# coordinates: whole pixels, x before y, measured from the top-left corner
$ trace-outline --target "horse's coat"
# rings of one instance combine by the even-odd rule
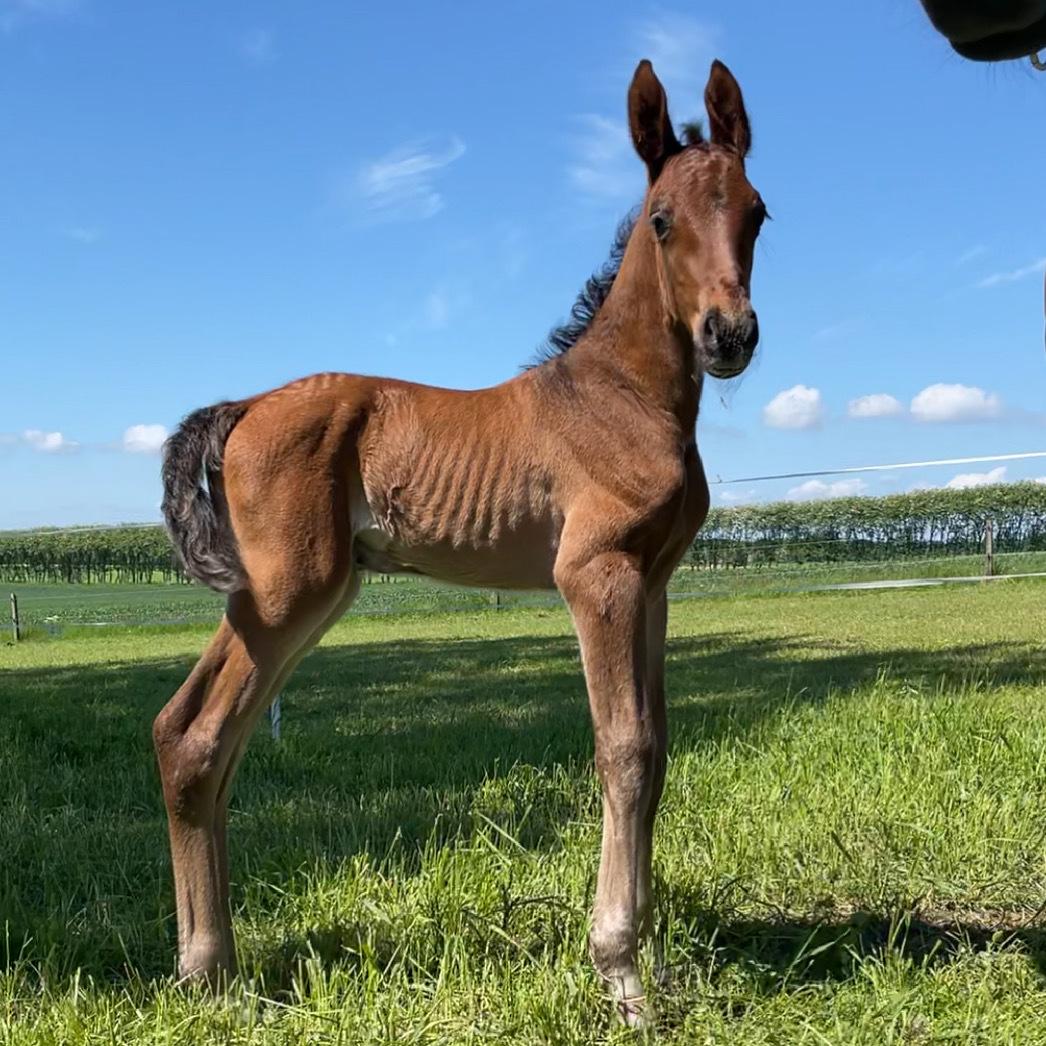
[[[578,632],[595,733],[596,766],[605,792],[603,841],[590,940],[591,955],[627,1021],[643,1019],[643,991],[637,968],[638,937],[650,927],[652,828],[665,774],[664,643],[667,581],[708,511],[708,490],[694,437],[703,374],[731,377],[748,365],[759,334],[749,295],[754,244],[766,210],[744,171],[751,134],[739,87],[724,65],[714,62],[705,95],[712,140],[675,139],[662,87],[648,62],[642,62],[629,90],[629,122],[635,148],[647,166],[650,186],[616,273],[603,275],[578,326],[552,341],[554,356],[495,388],[464,392],[349,374],[317,374],[242,402],[210,407],[189,416],[164,449],[165,518],[189,575],[229,593],[225,618],[201,659],[155,722],[154,735],[168,812],[178,914],[180,973],[210,977],[234,966],[225,824],[230,783],[252,727],[302,656],[353,601],[362,569],[413,572],[464,584],[527,588],[559,587]]]

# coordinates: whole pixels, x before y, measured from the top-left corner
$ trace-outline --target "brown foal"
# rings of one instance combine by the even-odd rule
[[[637,67],[628,95],[628,117],[635,148],[648,169],[649,187],[605,301],[601,295],[572,347],[493,389],[457,391],[349,374],[318,374],[244,401],[207,408],[190,415],[164,447],[165,520],[190,576],[229,594],[225,618],[191,674],[155,721],[154,736],[169,818],[182,975],[210,977],[234,969],[225,816],[230,787],[250,731],[300,659],[353,602],[363,570],[413,572],[461,584],[519,588],[558,588],[570,609],[580,643],[595,735],[595,761],[605,797],[602,849],[590,937],[591,956],[626,1022],[643,1022],[645,1001],[636,959],[640,939],[650,928],[652,831],[667,764],[664,665],[667,581],[708,512],[709,494],[694,435],[703,375],[731,377],[746,368],[759,335],[749,296],[754,244],[766,209],[744,173],[751,134],[739,86],[724,64],[713,63],[705,94],[711,138],[692,128],[678,142],[668,115],[665,93],[648,61]]]

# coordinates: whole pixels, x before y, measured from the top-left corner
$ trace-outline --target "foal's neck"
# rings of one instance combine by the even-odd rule
[[[632,234],[610,293],[597,314],[589,332],[570,353],[577,365],[609,371],[629,386],[649,405],[674,416],[685,436],[692,435],[696,422],[701,386],[701,373],[698,368],[690,332],[675,322],[664,298],[658,273],[659,261],[653,234],[640,219]]]

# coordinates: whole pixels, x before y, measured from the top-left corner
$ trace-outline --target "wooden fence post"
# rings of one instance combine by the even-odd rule
[[[17,597],[15,593],[11,593],[10,598],[11,618],[11,622],[13,637],[16,643],[20,641],[20,622]]]
[[[993,520],[990,516],[986,521],[985,534],[985,575],[989,577],[994,576],[994,529]]]

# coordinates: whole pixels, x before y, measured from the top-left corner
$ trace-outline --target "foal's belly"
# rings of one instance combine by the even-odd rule
[[[441,533],[442,527],[419,525],[407,517],[392,521],[377,515],[369,504],[364,517],[354,529],[354,548],[357,561],[365,569],[382,573],[414,573],[461,585],[499,588],[542,589],[554,587],[553,572],[560,528],[551,515],[518,521],[512,526],[470,528],[467,532]]]

